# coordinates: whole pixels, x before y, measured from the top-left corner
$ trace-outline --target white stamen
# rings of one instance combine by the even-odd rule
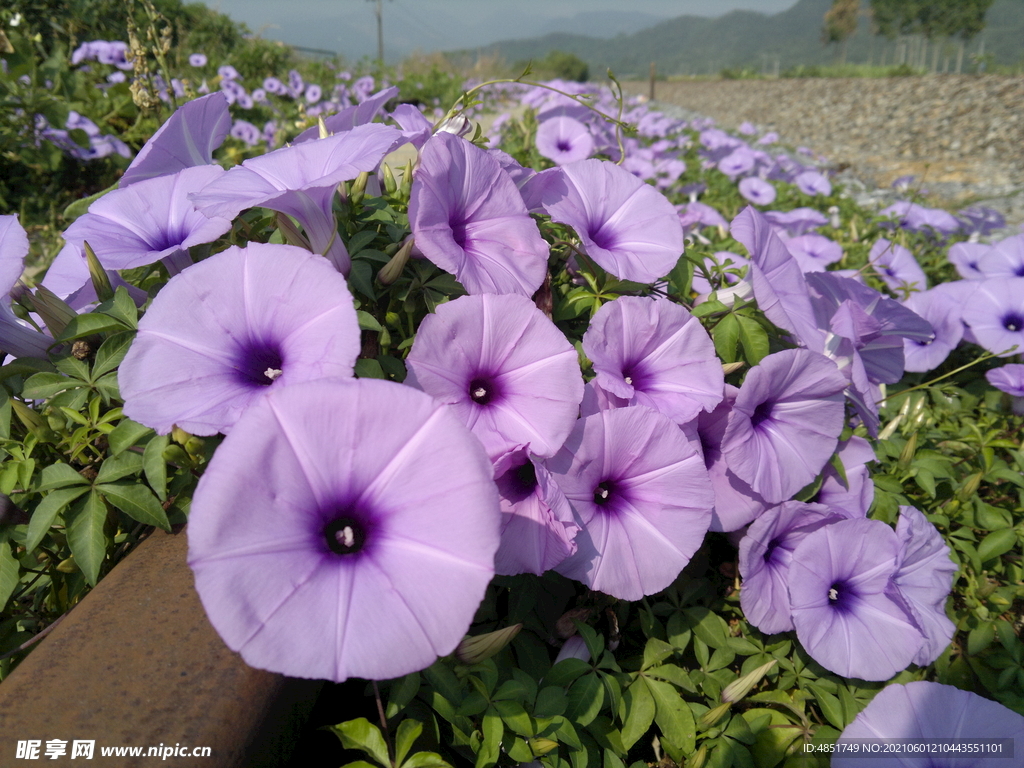
[[[632,378],[628,376],[624,377],[625,384],[632,385],[633,383]]]
[[[605,488],[599,486],[594,494],[602,499],[607,499],[609,496],[609,489]]]
[[[346,548],[352,548],[355,542],[354,532],[351,526],[344,526],[342,529],[336,532],[335,537],[339,544]]]
[[[472,393],[472,397],[476,399],[480,399],[484,398],[487,394],[487,390],[483,387],[479,387],[474,389]]]
[[[834,588],[830,588],[829,593],[829,600],[834,601],[838,599],[838,591]]]
[[[276,380],[283,372],[281,369],[269,368],[264,371],[263,375],[271,381]]]

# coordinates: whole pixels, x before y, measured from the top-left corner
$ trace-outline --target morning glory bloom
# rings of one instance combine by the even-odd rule
[[[262,140],[262,134],[259,128],[247,121],[238,119],[234,121],[230,134],[234,138],[240,139],[250,146],[254,146]]]
[[[1017,398],[1024,397],[1024,365],[1018,364],[1009,364],[998,368],[989,370],[986,374],[986,378],[992,386]]]
[[[775,325],[794,334],[799,341],[815,351],[823,350],[823,335],[816,325],[805,278],[798,264],[772,229],[767,219],[749,205],[731,223],[732,236],[746,247],[751,257],[746,280],[751,284],[758,306]]]
[[[905,685],[891,684],[882,689],[843,731],[839,738],[840,744],[855,739],[877,739],[892,742],[898,739],[918,740],[933,739],[950,740],[953,744],[985,739],[1013,739],[1016,745],[1024,743],[1024,717],[996,702],[965,690],[930,681],[913,681]],[[865,761],[863,753],[839,752],[832,756],[831,768],[865,768],[865,763],[870,763],[871,768],[985,768],[994,764],[993,754],[982,752],[970,753],[952,752],[935,755],[926,753],[878,754]]]
[[[924,372],[933,370],[942,364],[963,338],[964,328],[962,320],[963,309],[948,290],[941,290],[946,283],[930,290],[912,294],[902,303],[930,324],[933,330],[934,337],[929,340],[904,339],[905,371]]]
[[[776,198],[776,191],[774,186],[769,182],[756,176],[753,176],[742,179],[739,183],[738,188],[741,195],[750,202],[756,205],[770,205]]]
[[[928,280],[923,270],[917,262],[912,253],[905,247],[881,237],[870,250],[869,260],[876,272],[885,284],[894,292],[902,289],[904,284],[917,291],[922,291],[928,289]]]
[[[981,258],[991,250],[992,246],[981,243],[959,242],[951,246],[947,255],[948,259],[955,267],[962,278],[967,279],[985,279],[986,274],[979,269]]]
[[[768,211],[764,215],[774,229],[783,232],[790,237],[794,237],[805,234],[810,230],[830,223],[827,216],[811,208],[801,207],[786,212]]]
[[[290,146],[245,161],[192,197],[195,206],[208,216],[231,219],[244,209],[261,206],[295,217],[303,227],[312,251],[326,256],[340,272],[347,275],[350,263],[349,255],[338,233],[332,203],[339,183],[376,169],[399,135],[397,129],[372,123],[326,138]]]
[[[613,163],[595,159],[588,159],[560,167],[564,184],[546,186],[541,199],[542,206],[554,221],[572,226],[580,240],[582,250],[600,266],[620,279],[651,283],[669,273],[678,261],[683,251],[683,233],[676,210],[666,198],[655,189]]]
[[[145,266],[162,259],[172,275],[192,263],[187,248],[215,240],[231,228],[231,218],[205,215],[196,210],[189,197],[226,176],[225,171],[218,165],[200,165],[186,168],[170,175],[163,175],[138,181],[125,188],[112,191],[92,203],[88,212],[73,222],[64,233],[65,240],[79,247],[88,242],[105,268],[119,270]]]
[[[606,410],[579,420],[561,451],[546,464],[573,507],[582,530],[576,535],[577,552],[561,563],[555,570],[594,589],[624,600],[635,600],[668,587],[700,546],[709,527],[713,497],[708,476],[696,447],[670,419],[642,405]]]
[[[898,600],[889,596],[890,584],[897,567],[901,550],[897,534],[885,523],[869,519],[849,519],[832,523],[808,534],[794,549],[789,567],[788,582],[792,617],[799,640],[810,656],[827,669],[842,676],[872,681],[886,680],[912,663],[923,643],[923,634]]]
[[[576,351],[561,332],[529,299],[518,295],[483,294],[462,297],[438,306],[435,313],[423,319],[407,361],[409,373],[406,383],[423,390],[447,406],[476,434],[493,460],[526,444],[532,454],[546,458],[557,452],[574,425],[583,393],[583,382]]]
[[[718,169],[723,173],[731,178],[734,178],[751,170],[755,163],[755,159],[753,151],[745,145],[743,145],[733,150],[730,154],[723,158],[718,163]]]
[[[425,143],[420,155],[420,166],[414,178],[409,205],[409,221],[417,246],[430,261],[456,277],[471,294],[489,293],[502,294],[516,293],[529,297],[539,288],[547,273],[548,249],[515,184],[494,157],[451,133],[439,133]]]
[[[977,282],[977,288],[970,302],[963,308],[963,320],[969,327],[978,344],[989,351],[1002,357],[1020,353],[1024,348],[1024,277],[986,279]]]
[[[922,512],[911,506],[901,506],[896,529],[900,550],[898,564],[892,579],[890,594],[898,598],[924,636],[924,642],[912,662],[923,667],[934,662],[950,643],[955,632],[955,624],[946,616],[945,605],[952,589],[953,578],[959,567],[950,559],[951,551],[940,533]]]
[[[794,550],[807,535],[823,526],[845,518],[842,512],[824,505],[789,501],[769,509],[752,522],[739,544],[739,569],[743,581],[740,593],[741,606],[748,621],[767,635],[795,629],[792,621],[788,585],[788,577]]]
[[[392,382],[364,380],[310,382],[276,389],[245,413],[217,451],[199,483],[190,512],[188,560],[206,613],[226,644],[252,666],[297,677],[342,681],[348,678],[390,679],[419,670],[454,650],[466,632],[494,573],[493,560],[498,546],[500,516],[491,467],[478,442],[452,414],[421,392]]]
[[[126,415],[165,435],[176,425],[196,435],[227,433],[245,409],[274,389],[314,379],[351,377],[360,344],[354,306],[344,278],[322,259],[294,246],[252,243],[245,248],[232,247],[184,270],[165,285],[139,323],[139,332],[118,371]]]
[[[832,188],[831,184],[824,175],[816,171],[809,170],[801,173],[795,177],[794,182],[801,192],[810,196],[816,196],[818,195],[827,196],[831,194]]]
[[[980,259],[977,265],[979,271],[983,273],[986,278],[993,278],[1002,277],[1006,278],[1019,277],[1024,277],[1024,233],[1000,240],[1002,241],[993,244]]]
[[[191,101],[178,108],[145,144],[121,178],[118,185],[122,189],[137,182],[154,177],[174,174],[186,168],[213,164],[213,151],[220,146],[230,129],[231,125],[227,99],[223,93],[217,92]]]
[[[834,363],[824,356],[809,350],[796,349],[770,354],[749,371],[736,398],[723,440],[722,450],[730,469],[768,502],[775,503],[785,501],[815,478],[834,452],[844,423],[843,391],[848,383]]]
[[[389,101],[398,96],[399,89],[395,87],[389,87],[367,98],[357,105],[348,106],[337,113],[325,117],[324,124],[329,134],[338,133],[351,130],[357,126],[371,123]],[[291,143],[295,144],[319,138],[319,124],[304,130]],[[312,88],[320,86],[308,86]]]
[[[728,224],[718,211],[712,207],[703,203],[694,201],[680,206],[679,216],[680,224],[687,234],[696,229],[707,227],[720,227],[724,229],[728,229]]]
[[[561,116],[547,119],[539,125],[536,132],[535,143],[538,151],[541,155],[550,159],[558,165],[564,165],[569,163],[587,159],[594,152],[594,140],[586,125],[570,117]]]
[[[198,68],[206,66],[208,60],[206,55],[202,53],[194,53],[189,55],[189,62],[191,66]]]
[[[912,231],[933,232],[943,236],[953,234],[961,228],[960,222],[951,214],[941,209],[929,208],[907,201],[899,201],[879,211],[879,216],[895,218],[899,226]]]
[[[556,566],[577,550],[574,538],[580,527],[574,522],[572,507],[542,461],[529,456],[529,451],[524,448],[513,452],[499,461],[502,471],[495,478],[499,493],[502,516],[501,541],[495,557],[495,572],[500,575],[513,575],[524,573],[540,575]]]
[[[231,65],[223,65],[218,68],[218,75],[225,80],[240,80],[241,77],[237,70]]]
[[[817,502],[845,510],[850,517],[866,517],[873,501],[875,488],[868,464],[877,460],[869,441],[859,436],[852,436],[846,441],[840,442],[836,453],[844,469],[845,481],[831,464],[826,465],[822,474],[822,484],[817,496]]]
[[[713,343],[701,324],[682,307],[668,300],[623,296],[602,306],[595,314],[583,338],[583,351],[593,363],[596,374],[594,384],[606,392],[633,404],[645,405],[661,412],[678,424],[689,422],[701,412],[713,410],[723,397],[724,376]]]
[[[824,271],[827,266],[840,260],[843,255],[842,245],[828,238],[818,234],[810,233],[784,240],[785,246],[797,261],[805,273],[815,271]]]

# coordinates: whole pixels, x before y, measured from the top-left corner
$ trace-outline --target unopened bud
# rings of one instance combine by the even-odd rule
[[[365,195],[366,188],[369,178],[369,172],[361,172],[352,183],[350,194],[350,199],[353,204],[360,204]]]
[[[191,436],[192,435],[176,425],[173,425],[171,433],[171,437],[173,441],[183,446],[188,441]]]
[[[77,314],[69,305],[44,286],[38,286],[31,300],[32,307],[43,320],[53,337],[58,337]]]
[[[205,441],[198,437],[193,436],[188,439],[184,445],[186,452],[191,456],[198,456],[202,454],[205,446]]]
[[[537,737],[528,739],[528,743],[533,754],[538,757],[547,754],[558,747],[558,742],[547,738]]]
[[[961,502],[965,502],[974,496],[980,485],[984,472],[978,472],[969,476],[967,480],[957,493],[957,497]]]
[[[834,229],[838,229],[841,225],[840,209],[834,205],[828,208],[830,226]]]
[[[410,159],[406,164],[402,171],[402,180],[399,189],[399,197],[404,200],[408,200],[411,194],[411,189],[413,177],[413,161]]]
[[[463,114],[459,113],[450,117],[445,118],[435,126],[434,133],[447,132],[463,137],[471,131],[472,127],[471,121]]]
[[[86,240],[83,246],[90,276],[93,285],[98,299],[102,302],[113,298],[114,292],[110,282],[109,277],[92,248]]]
[[[554,664],[556,664],[563,659],[574,658],[589,662],[591,658],[590,653],[583,638],[576,634],[565,641],[556,658]]]
[[[732,705],[730,702],[725,702],[705,712],[700,718],[698,722],[699,730],[706,731],[711,728],[728,712]]]
[[[410,256],[414,243],[413,235],[409,235],[403,242],[399,249],[378,273],[377,278],[380,283],[384,285],[390,285],[396,281],[401,274]]]
[[[389,165],[385,163],[381,167],[381,174],[383,178],[384,188],[388,195],[394,196],[398,189],[398,184]]]
[[[521,623],[481,635],[465,637],[455,650],[455,656],[465,664],[475,664],[485,660],[496,654],[501,650],[518,634],[522,627]]]
[[[318,134],[320,139],[328,138],[329,134],[322,114],[317,116],[318,128]]]
[[[66,559],[60,562],[55,568],[60,572],[70,574],[79,571],[73,554]]]
[[[302,234],[289,216],[283,213],[278,212],[276,215],[276,221],[278,228],[281,232],[283,237],[288,244],[303,248],[312,252],[312,248],[307,238]]]
[[[744,367],[745,363],[742,361],[736,361],[738,362],[727,363],[723,363],[722,366],[724,375],[728,375]]]
[[[897,462],[897,466],[901,471],[905,471],[910,465],[916,453],[918,441],[918,434],[915,430],[910,436],[905,445],[901,451]]]
[[[706,743],[702,743],[693,758],[686,763],[686,768],[703,768],[707,758],[707,747]]]
[[[739,701],[746,697],[749,693],[763,678],[772,668],[778,661],[773,659],[729,684],[722,692],[721,697],[722,702],[730,703],[734,703]]]

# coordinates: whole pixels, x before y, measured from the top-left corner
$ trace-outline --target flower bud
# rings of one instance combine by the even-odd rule
[[[765,675],[778,661],[774,659],[730,683],[722,692],[721,697],[722,702],[734,703],[741,700],[762,680]]]
[[[367,185],[369,178],[369,172],[361,172],[352,183],[350,193],[350,199],[353,205],[361,203],[365,195]]]
[[[550,752],[558,747],[558,742],[550,739],[538,737],[528,739],[528,743],[534,755],[539,757]]]
[[[378,273],[377,278],[380,283],[384,285],[390,285],[396,281],[401,274],[408,260],[414,244],[414,239],[412,235],[408,235],[403,242],[399,249]]]
[[[502,629],[476,636],[468,636],[461,641],[455,651],[455,656],[465,664],[475,664],[485,660],[496,654],[501,650],[518,634],[522,627],[521,623]]]
[[[698,721],[698,728],[703,731],[709,730],[728,712],[732,705],[731,702],[725,702],[705,712]]]
[[[381,167],[381,172],[383,179],[384,187],[388,195],[394,196],[398,189],[398,184],[389,165],[385,163]]]
[[[324,120],[323,114],[317,116],[318,130],[318,135],[320,139],[328,138],[329,134]]]
[[[83,246],[91,280],[95,290],[98,299],[102,302],[113,298],[114,292],[110,282],[109,277],[97,257],[93,249],[87,241],[83,241]]]
[[[472,122],[463,114],[460,113],[444,119],[435,126],[434,133],[446,132],[454,134],[460,137],[466,136],[472,130]]]
[[[42,319],[52,335],[56,338],[63,332],[67,325],[77,314],[74,310],[45,286],[38,286],[31,300],[33,308]]]
[[[918,434],[915,430],[910,436],[905,445],[901,451],[897,462],[897,466],[901,471],[905,471],[910,465],[916,453],[918,438]]]

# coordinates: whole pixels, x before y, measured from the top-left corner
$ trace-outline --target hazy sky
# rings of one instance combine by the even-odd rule
[[[594,18],[597,13],[610,13],[622,18],[622,31],[631,32],[657,22],[659,18],[670,18],[682,15],[718,16],[738,8],[772,14],[793,6],[797,0],[631,0],[627,3],[620,0],[384,0],[385,51],[389,59],[401,57],[417,49],[425,51],[471,48],[506,39],[532,37],[551,31],[576,31],[597,36],[612,36],[618,29],[612,26],[616,18]],[[245,23],[265,38],[281,40],[290,44],[336,51],[351,60],[376,54],[375,2],[366,0],[205,0],[207,5]],[[588,15],[574,23],[576,14]]]

